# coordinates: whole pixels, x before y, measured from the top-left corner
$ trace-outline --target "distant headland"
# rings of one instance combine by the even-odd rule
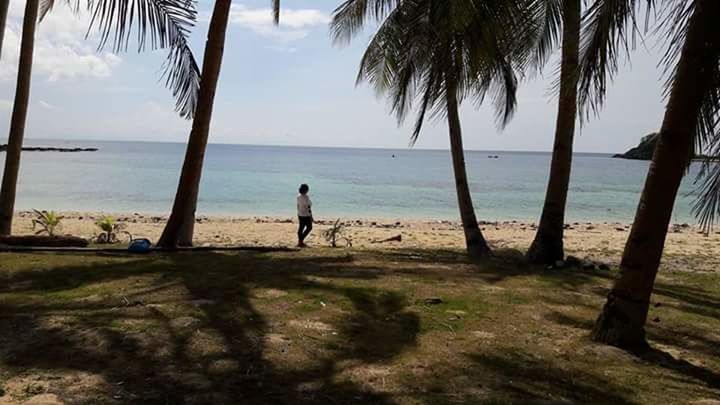
[[[93,152],[98,151],[98,148],[71,148],[49,147],[23,147],[21,151],[32,152]],[[7,144],[2,144],[0,147],[0,152],[4,152],[7,151]]]
[[[618,158],[640,160],[651,160],[653,155],[657,140],[658,133],[651,133],[651,134],[644,136],[641,140],[640,144],[624,153],[614,155],[613,158]]]
[[[640,144],[624,153],[613,155],[613,158],[618,158],[638,160],[652,160],[653,155],[658,138],[659,133],[652,133],[642,137]],[[704,155],[695,155],[692,160],[718,160],[717,158]]]

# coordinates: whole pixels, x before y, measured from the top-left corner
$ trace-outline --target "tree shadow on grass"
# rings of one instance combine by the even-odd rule
[[[258,254],[240,255],[204,254],[200,256],[178,255],[150,258],[123,263],[52,268],[41,272],[32,271],[13,275],[14,293],[72,290],[88,284],[108,283],[140,274],[156,276],[155,285],[136,291],[131,287],[121,294],[143,297],[145,292],[152,293],[144,302],[127,300],[125,306],[118,306],[118,299],[93,302],[74,300],[54,304],[40,301],[18,304],[0,302],[0,318],[5,326],[0,331],[0,364],[18,370],[42,370],[49,372],[83,371],[102,375],[105,381],[100,402],[112,403],[386,403],[389,399],[347,379],[338,381],[335,377],[342,369],[341,363],[349,358],[369,363],[392,358],[414,343],[420,326],[417,316],[405,311],[405,298],[396,293],[360,287],[347,288],[307,280],[308,276],[344,278],[371,277],[361,269],[356,273],[342,268],[348,258],[323,258],[270,260]],[[337,322],[336,329],[343,338],[343,346],[297,368],[284,368],[266,359],[268,335],[272,327],[251,302],[251,290],[257,288],[302,289],[311,288],[346,297],[352,304],[352,311]],[[204,302],[194,310],[164,308],[175,299],[187,305],[189,301]],[[175,286],[183,287],[184,295],[158,299],[155,295]],[[98,402],[96,398],[66,398],[79,403]],[[384,321],[392,321],[393,327],[382,326]],[[203,340],[214,343],[203,345]]]
[[[406,274],[421,277],[438,276],[443,280],[447,279],[460,280],[466,278],[480,280],[491,284],[498,283],[513,278],[537,276],[556,287],[566,289],[577,289],[583,285],[595,282],[599,279],[611,280],[615,277],[610,272],[596,269],[591,270],[572,267],[548,270],[545,266],[528,264],[523,252],[517,249],[507,248],[494,249],[493,256],[485,258],[472,258],[463,251],[459,250],[439,249],[394,249],[375,253],[385,260],[396,261],[407,264],[417,263],[419,265],[426,263],[432,263],[440,266],[438,271],[430,271],[425,267],[419,266],[394,270],[393,273]]]
[[[550,288],[576,288],[609,275],[567,270],[552,271],[520,264],[513,254],[477,262],[425,250],[418,259],[415,252],[367,252],[346,254],[336,250],[313,255],[241,253],[186,253],[129,258],[125,261],[61,267],[48,266],[48,270],[15,272],[7,279],[14,286],[0,291],[34,297],[30,302],[0,301],[0,366],[20,370],[41,370],[48,373],[83,371],[101,375],[106,382],[94,397],[66,398],[78,403],[293,403],[300,404],[391,403],[390,396],[348,376],[352,367],[384,364],[417,345],[420,323],[402,291],[365,286],[374,280],[393,274],[408,274],[434,282],[440,273],[448,281],[462,282],[471,278],[492,284],[512,277],[542,275]],[[501,353],[473,357],[480,370],[500,376],[493,389],[501,400],[505,389],[512,400],[526,398],[541,399],[543,387],[567,399],[621,400],[590,390],[591,385],[606,386],[606,382],[584,377],[574,397],[569,391],[578,384],[564,371],[529,357],[517,358]],[[304,296],[315,291],[349,305],[329,321],[329,332],[305,331],[288,343],[278,333],[277,319],[265,312],[254,293],[271,289]],[[96,300],[86,300],[85,296],[61,300],[42,300],[41,292],[63,293],[87,286],[116,286],[118,282],[126,283],[117,291],[106,291]],[[283,359],[299,347],[303,355],[295,362]],[[422,401],[443,402],[430,392],[419,395]],[[274,338],[289,347],[287,354],[279,350]],[[390,259],[400,264],[388,269],[381,264]],[[534,384],[544,370],[548,381]],[[135,287],[132,277],[143,278],[143,282]],[[451,370],[457,376],[465,375],[465,370]],[[441,266],[435,267],[433,256],[438,256]],[[507,385],[503,380],[523,382]]]
[[[681,302],[677,305],[674,305],[677,309],[686,312],[713,318],[720,320],[720,299],[716,296],[712,295],[700,288],[690,286],[657,282],[653,291],[654,295],[673,299]]]
[[[653,347],[628,353],[643,361],[669,370],[676,373],[699,381],[714,389],[720,389],[720,374],[713,370],[693,364],[686,360],[674,357],[669,353],[658,348]],[[676,333],[670,330],[652,330],[648,328],[647,335],[649,340],[676,347],[697,351],[701,351],[711,356],[717,352],[717,342],[707,339],[695,339],[695,342],[708,343],[706,347],[688,346],[686,335]],[[549,321],[575,328],[585,330],[588,337],[594,326],[594,321],[586,319],[579,319],[558,312],[554,312],[545,317]]]
[[[474,367],[481,369],[480,374],[494,376],[494,380],[489,382],[494,392],[501,393],[494,400],[531,403],[548,402],[560,403],[570,401],[570,403],[601,403],[624,404],[633,403],[626,398],[631,393],[626,389],[618,386],[598,376],[556,366],[552,361],[541,359],[520,351],[487,354],[474,354],[468,355],[474,363]]]

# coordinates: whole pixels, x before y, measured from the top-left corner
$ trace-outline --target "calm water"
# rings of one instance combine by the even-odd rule
[[[449,151],[344,149],[226,145],[209,145],[199,204],[199,214],[262,215],[294,215],[296,190],[301,182],[309,182],[316,216],[431,218],[454,219],[458,217]],[[126,142],[52,141],[28,141],[27,145],[97,147],[101,151],[89,153],[47,153],[29,152],[24,154],[18,192],[17,209],[31,209],[165,213],[170,210],[184,151],[184,144]],[[493,220],[518,219],[536,220],[540,214],[546,183],[550,154],[544,153],[492,152],[467,152],[466,157],[475,206],[480,219]],[[575,157],[568,210],[569,220],[632,221],[648,165],[644,162],[613,159],[606,155],[579,154]],[[693,168],[683,186],[673,219],[677,222],[693,222],[690,212]],[[4,162],[4,153],[0,153],[0,162]],[[488,159],[490,153],[500,159]]]

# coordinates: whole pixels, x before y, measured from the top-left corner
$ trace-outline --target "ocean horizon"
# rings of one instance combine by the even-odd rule
[[[459,217],[449,150],[407,149],[210,144],[207,151],[198,205],[198,215],[257,216],[294,216],[297,185],[308,182],[317,217],[435,219],[455,220]],[[23,154],[15,210],[42,209],[46,210],[165,214],[170,211],[185,150],[185,143],[28,139],[25,146],[98,148],[98,152],[27,152]],[[541,213],[549,169],[551,152],[470,150],[465,155],[470,186],[478,219],[489,221],[512,220],[537,221]],[[567,221],[632,222],[650,162],[616,159],[606,153],[575,153],[568,202]],[[690,211],[694,200],[692,183],[699,167],[694,164],[682,184],[673,216],[673,222],[696,223]],[[4,153],[0,153],[0,163],[4,163]]]

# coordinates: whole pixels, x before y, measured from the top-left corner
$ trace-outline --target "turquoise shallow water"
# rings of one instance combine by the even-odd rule
[[[231,145],[209,145],[198,208],[199,214],[248,215],[294,215],[297,186],[302,182],[310,183],[315,214],[320,216],[454,219],[458,217],[449,151],[283,147]],[[51,153],[29,152],[23,156],[16,209],[41,209],[89,211],[166,213],[170,209],[185,148],[184,144],[127,142],[53,141],[28,141],[27,145],[97,147],[100,151],[89,153]],[[539,217],[546,184],[550,153],[472,151],[465,153],[474,201],[479,220],[535,220]],[[576,154],[568,206],[568,220],[609,221],[632,221],[648,166],[648,162],[621,160],[598,154]],[[675,222],[694,222],[690,212],[693,174],[698,170],[694,166],[683,185],[673,218]],[[499,155],[498,159],[489,159],[488,155]]]

